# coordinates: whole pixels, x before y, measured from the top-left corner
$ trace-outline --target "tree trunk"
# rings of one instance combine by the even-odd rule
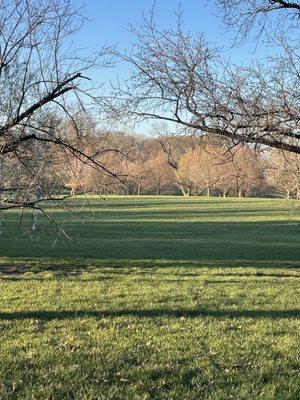
[[[141,188],[139,185],[137,188],[137,195],[139,196],[141,193]]]
[[[181,191],[183,196],[186,197],[190,195],[190,193],[189,189],[187,190],[186,191],[184,186],[181,182],[177,182],[176,184],[179,188]]]
[[[36,231],[38,224],[39,215],[39,211],[37,207],[37,203],[32,212],[32,231]]]
[[[188,193],[187,193],[182,185],[179,185],[180,191],[181,189],[182,194],[184,197],[188,196]]]
[[[210,189],[208,186],[207,191],[207,192],[206,196],[209,197],[210,197]]]
[[[191,189],[190,188],[186,190],[183,189],[185,188],[182,188],[182,192],[184,197],[189,197],[191,194]]]

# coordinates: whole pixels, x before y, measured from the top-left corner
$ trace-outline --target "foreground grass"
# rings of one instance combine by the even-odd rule
[[[5,399],[171,399],[299,399],[300,387],[300,300],[300,271],[290,269],[200,268],[145,268],[107,268],[71,275],[55,272],[28,273],[1,277],[1,299],[0,398]]]
[[[279,399],[300,400],[300,226],[299,203],[280,200],[175,198],[128,198],[114,197],[105,205],[91,198],[90,209],[81,212],[85,222],[59,211],[51,211],[72,236],[73,241],[59,242],[52,248],[53,237],[48,233],[34,241],[16,227],[17,214],[11,213],[6,220],[4,232],[0,240],[0,330],[1,334],[0,357],[0,399],[103,400],[160,400]]]

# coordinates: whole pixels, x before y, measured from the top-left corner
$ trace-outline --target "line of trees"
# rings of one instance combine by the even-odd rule
[[[185,135],[179,136],[161,135],[157,137],[148,137],[118,132],[105,132],[93,127],[93,132],[90,124],[85,124],[89,132],[81,136],[81,152],[92,154],[93,149],[97,149],[92,158],[97,164],[105,166],[110,172],[101,171],[92,164],[83,162],[76,156],[69,155],[66,159],[65,152],[50,144],[40,143],[35,145],[35,153],[40,155],[40,162],[31,166],[35,177],[13,159],[6,158],[2,171],[3,190],[16,192],[15,196],[25,186],[41,196],[45,193],[64,193],[73,195],[77,193],[90,192],[105,194],[151,194],[155,195],[170,194],[180,194],[184,196],[199,195],[237,196],[241,197],[252,196],[272,196],[277,195],[289,198],[300,198],[300,155],[273,149],[256,149],[252,145],[240,144],[232,147],[223,137],[207,136],[199,137]],[[73,132],[69,129],[69,142]],[[30,159],[25,166],[29,167]]]
[[[140,137],[115,133],[113,137],[113,142],[122,143],[122,148],[127,150],[128,157],[124,157],[124,151],[120,153],[107,154],[106,163],[113,172],[122,176],[122,182],[114,180],[108,175],[104,176],[88,167],[82,174],[79,180],[82,185],[88,185],[85,190],[98,191],[102,193],[139,194],[151,194],[160,195],[164,194],[201,195],[237,196],[241,197],[252,196],[282,196],[288,198],[300,198],[300,155],[275,149],[256,150],[252,145],[240,144],[230,148],[228,141],[221,138],[206,136],[201,137],[185,136],[162,136],[158,138]]]

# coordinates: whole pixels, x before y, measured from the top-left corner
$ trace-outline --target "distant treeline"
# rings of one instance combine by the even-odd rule
[[[219,196],[283,196],[289,198],[300,198],[300,156],[280,150],[257,148],[253,145],[239,144],[234,145],[223,138],[205,136],[195,137],[187,135],[149,137],[118,132],[100,132],[96,130],[92,134],[80,135],[80,143],[76,143],[76,147],[89,154],[97,162],[98,168],[93,163],[83,162],[77,154],[66,156],[63,150],[59,151],[53,146],[43,143],[36,145],[36,154],[40,153],[29,174],[22,170],[22,163],[17,163],[12,159],[6,159],[2,168],[2,188],[29,186],[25,179],[31,180],[33,187],[38,187],[42,193],[44,187],[46,192],[55,193],[66,190],[72,194],[83,192],[94,192],[102,194],[155,195],[169,194]],[[68,137],[71,144],[77,140],[76,133],[70,131],[63,134]],[[26,148],[21,157],[26,158]],[[31,164],[27,159],[26,166]]]

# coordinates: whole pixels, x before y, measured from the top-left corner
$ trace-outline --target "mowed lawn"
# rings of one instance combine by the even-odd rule
[[[59,210],[52,210],[52,216],[63,225],[72,240],[59,241],[53,246],[54,240],[45,224],[41,223],[39,228],[45,227],[45,231],[35,240],[30,240],[29,235],[19,230],[16,222],[17,214],[11,213],[6,217],[0,247],[0,256],[15,257],[77,258],[82,259],[93,258],[104,260],[147,260],[188,261],[203,262],[207,261],[230,262],[238,260],[247,261],[278,262],[282,261],[295,263],[300,260],[300,201],[273,199],[230,199],[214,198],[208,199],[201,197],[184,198],[179,197],[112,197],[103,202],[98,198],[90,198],[88,203],[82,209],[80,199],[74,216]],[[23,228],[30,227],[25,217]]]
[[[73,399],[130,400],[163,399],[167,400],[270,399],[300,399],[300,201],[272,199],[240,199],[160,197],[111,197],[105,203],[94,197],[80,212],[81,219],[56,209],[50,212],[63,224],[73,241],[59,241],[53,246],[54,238],[41,220],[44,233],[37,239],[30,239],[26,233],[17,229],[17,214],[8,214],[0,241],[0,331],[0,399]]]

